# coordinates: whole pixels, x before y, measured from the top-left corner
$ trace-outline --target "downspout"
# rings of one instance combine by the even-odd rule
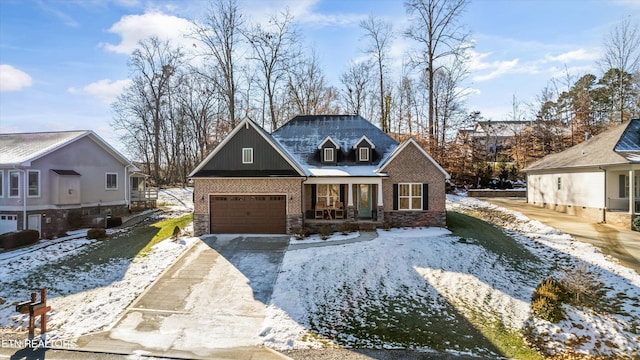
[[[604,201],[602,212],[602,223],[606,225],[606,219],[607,199],[607,173],[606,169],[605,169],[601,167],[598,168],[604,172],[604,197],[603,201]]]
[[[22,171],[24,182],[23,187],[23,230],[27,230],[28,226],[27,221],[27,201],[28,181],[26,168],[24,169],[20,169],[18,170]]]

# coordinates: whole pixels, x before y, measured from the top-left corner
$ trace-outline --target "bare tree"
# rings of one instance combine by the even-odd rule
[[[276,95],[282,82],[286,80],[287,70],[298,57],[300,52],[298,47],[301,37],[300,33],[293,23],[293,17],[287,10],[278,16],[272,16],[269,22],[269,27],[265,28],[259,24],[255,25],[252,29],[245,33],[245,36],[251,45],[253,52],[251,59],[256,61],[263,78],[264,93],[268,102],[270,122],[272,130],[276,129],[279,125],[277,113],[277,102]]]
[[[354,63],[350,64],[348,70],[341,75],[340,80],[344,87],[342,94],[343,101],[346,112],[352,114],[363,115],[363,109],[366,105],[368,90],[370,83],[370,75],[372,64],[366,61],[364,62]]]
[[[633,22],[627,18],[612,29],[608,36],[604,41],[604,54],[599,63],[605,73],[613,69],[617,70],[618,77],[617,106],[618,118],[621,123],[630,118],[629,114],[625,111],[626,105],[633,101],[629,89],[632,87],[628,83],[632,77],[625,74],[637,74],[640,70],[640,29],[637,22]]]
[[[209,71],[203,73],[208,75],[208,80],[214,84],[218,92],[224,97],[227,109],[228,120],[231,126],[235,126],[238,117],[236,107],[238,88],[238,81],[235,67],[239,60],[236,49],[242,40],[241,33],[244,22],[242,15],[239,11],[237,0],[216,0],[211,3],[208,11],[202,23],[194,23],[194,31],[190,36],[200,41],[204,48],[201,52],[212,60],[208,65]]]
[[[385,85],[384,81],[387,65],[387,56],[389,52],[389,48],[393,39],[392,26],[390,23],[386,22],[372,15],[360,23],[360,27],[365,31],[364,38],[368,38],[369,42],[365,52],[373,57],[377,66],[378,73],[379,93],[380,121],[381,129],[388,133],[390,129],[389,119],[390,115],[390,109],[386,105],[388,102],[388,94],[385,94]]]
[[[118,130],[125,130],[123,142],[131,144],[138,144],[138,150],[146,152],[143,156],[148,161],[147,165],[156,183],[161,183],[165,181],[161,170],[166,167],[168,151],[165,147],[173,145],[164,138],[169,135],[167,124],[172,120],[171,97],[172,90],[175,84],[171,82],[178,78],[179,68],[183,66],[184,55],[181,49],[172,47],[168,41],[162,41],[155,37],[139,42],[139,47],[132,53],[129,62],[132,79],[132,83],[118,99],[114,105],[115,118],[112,125]]]
[[[436,99],[434,83],[436,71],[451,59],[463,56],[469,47],[468,34],[457,22],[461,16],[469,0],[409,0],[404,4],[411,21],[411,25],[404,35],[420,44],[420,48],[413,60],[415,64],[424,70],[427,79],[428,101],[428,133],[430,150],[434,152],[438,141],[435,131],[435,103]]]
[[[313,115],[324,113],[335,107],[336,97],[335,90],[332,90],[327,84],[321,67],[314,51],[307,59],[297,62],[288,72],[288,87],[290,100],[295,106],[295,110],[296,114]]]

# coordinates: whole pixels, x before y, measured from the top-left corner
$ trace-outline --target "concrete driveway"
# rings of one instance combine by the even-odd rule
[[[122,317],[110,330],[78,339],[77,344],[82,350],[125,354],[137,353],[181,358],[210,359],[282,359],[286,357],[262,346],[256,346],[273,288],[288,242],[289,236],[216,235],[203,238],[178,259],[161,277],[126,310]]]
[[[524,199],[508,198],[482,198],[486,201],[501,207],[509,209],[522,213],[531,219],[539,221],[558,230],[571,235],[577,240],[593,244],[602,250],[604,254],[617,258],[622,265],[631,268],[640,274],[640,232],[606,224],[600,224],[583,218],[554,211],[526,203]]]

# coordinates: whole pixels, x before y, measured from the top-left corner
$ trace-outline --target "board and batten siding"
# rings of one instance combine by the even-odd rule
[[[222,147],[219,152],[200,170],[214,176],[256,176],[279,175],[289,175],[296,176],[297,172],[274,148],[263,136],[256,131],[253,127],[241,128],[240,131]],[[253,163],[247,164],[242,161],[243,148],[253,148]]]
[[[605,208],[605,176],[603,171],[595,169],[591,171],[575,172],[539,173],[529,173],[527,177],[527,198],[529,203],[559,205],[564,205],[579,206],[587,208]],[[558,179],[560,179],[560,189],[558,189]]]

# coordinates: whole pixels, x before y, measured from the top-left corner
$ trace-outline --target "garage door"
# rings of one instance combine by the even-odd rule
[[[210,196],[210,215],[211,233],[265,233],[282,234],[286,233],[286,196],[278,195],[240,195],[220,196]]]
[[[0,215],[0,234],[17,231],[17,216],[15,215]]]

